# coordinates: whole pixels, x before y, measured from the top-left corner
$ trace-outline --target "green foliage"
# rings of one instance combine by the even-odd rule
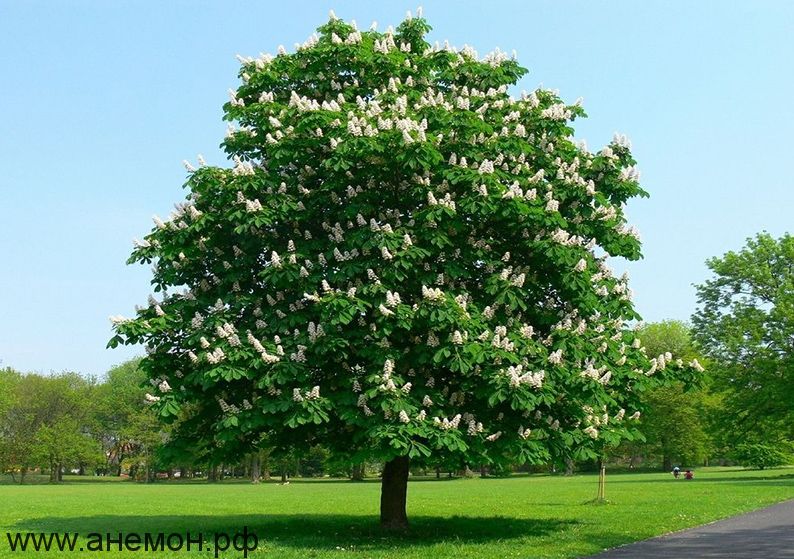
[[[675,463],[693,465],[706,458],[710,442],[708,434],[708,398],[703,388],[702,378],[699,382],[687,384],[677,382],[655,388],[642,395],[645,412],[640,429],[645,436],[645,444],[639,446],[647,458],[657,458],[666,471]],[[638,332],[643,345],[652,355],[668,354],[685,360],[702,359],[694,347],[688,326],[679,321],[665,321],[646,325]]]
[[[653,355],[659,355],[669,352],[676,358],[687,360],[703,357],[695,349],[689,327],[683,322],[676,320],[667,320],[643,325],[638,334],[648,354]]]
[[[1,375],[3,385],[11,390],[3,397],[5,409],[0,411],[0,462],[5,470],[24,472],[29,469],[38,466],[48,467],[52,473],[52,480],[57,482],[62,467],[80,467],[100,461],[101,455],[94,437],[95,382],[74,373],[64,373],[47,377],[34,374],[21,375],[7,370]]]
[[[709,441],[706,429],[702,403],[702,392],[687,391],[680,385],[661,387],[649,393],[645,399],[646,411],[641,428],[646,437],[645,452],[659,458],[664,469],[667,470],[676,463],[690,466],[698,464],[707,456]]]
[[[734,457],[740,464],[761,469],[789,464],[794,460],[792,453],[792,449],[790,444],[774,444],[746,443],[738,445],[734,453]]]
[[[699,307],[692,319],[696,338],[715,365],[715,388],[720,391],[724,409],[721,436],[730,446],[737,447],[745,443],[763,443],[780,439],[794,440],[794,356],[792,341],[794,337],[794,237],[785,234],[777,240],[766,232],[747,240],[746,246],[736,253],[732,251],[719,258],[713,258],[706,262],[715,276],[697,287]]]
[[[162,445],[165,435],[156,415],[152,409],[145,404],[147,377],[141,368],[139,359],[134,359],[112,368],[108,373],[104,383],[99,387],[97,417],[102,429],[101,439],[108,457],[109,466],[117,473],[121,472],[122,465],[143,470],[149,469],[156,463],[157,453]]]
[[[435,49],[424,39],[430,27],[422,18],[407,19],[393,32],[360,31],[334,17],[296,52],[242,60],[242,83],[225,106],[225,118],[234,123],[223,145],[235,166],[190,168],[187,197],[167,223],[160,221],[133,252],[129,262],[156,263],[152,284],[158,296],[131,319],[115,318],[116,334],[108,344],[144,344],[149,352],[140,365],[156,388],[148,397],[162,420],[175,424],[172,443],[197,448],[214,463],[259,449],[264,437],[275,450],[305,450],[319,443],[357,461],[407,455],[421,464],[442,457],[463,463],[546,462],[554,455],[594,456],[599,446],[638,436],[631,420],[640,395],[651,386],[697,375],[692,366],[646,357],[625,322],[636,319],[625,278],[615,278],[605,264],[607,257],[640,258],[640,241],[626,222],[622,207],[634,197],[643,196],[627,140],[620,136],[597,154],[572,140],[572,120],[585,114],[579,103],[564,104],[555,92],[541,88],[517,100],[507,93],[526,71],[500,52],[480,60],[472,50]]]

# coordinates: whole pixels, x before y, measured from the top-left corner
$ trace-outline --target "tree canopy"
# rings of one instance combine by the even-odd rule
[[[572,120],[585,115],[580,103],[564,103],[556,92],[542,88],[515,98],[510,90],[527,71],[499,50],[481,59],[473,49],[428,44],[424,36],[431,29],[423,18],[409,18],[395,29],[362,31],[334,16],[291,54],[280,46],[277,56],[241,57],[240,84],[223,108],[230,127],[223,145],[234,167],[188,165],[187,196],[167,222],[155,217],[155,227],[135,248],[129,262],[153,263],[154,297],[130,319],[114,317],[116,333],[109,345],[145,343],[148,353],[141,364],[156,388],[148,397],[163,419],[177,423],[173,437],[200,440],[214,456],[238,455],[258,445],[265,433],[273,448],[308,448],[320,440],[334,451],[399,462],[407,476],[407,458],[420,462],[434,455],[457,457],[466,463],[541,462],[575,448],[586,454],[593,440],[631,434],[638,395],[650,384],[697,373],[668,352],[648,357],[627,322],[637,319],[626,277],[615,277],[606,264],[607,257],[640,258],[639,236],[625,221],[624,205],[642,195],[628,140],[620,136],[596,153],[573,138]]]
[[[751,238],[740,251],[731,251],[722,256],[710,259],[707,264],[714,276],[697,287],[699,307],[692,318],[696,337],[720,373],[717,377],[718,386],[725,395],[724,403],[728,411],[723,424],[726,437],[736,442],[760,443],[794,439],[794,358],[794,237],[788,234],[776,239],[766,232]]]

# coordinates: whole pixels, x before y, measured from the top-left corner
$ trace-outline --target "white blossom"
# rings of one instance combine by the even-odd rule
[[[693,368],[697,371],[699,372],[703,372],[705,370],[704,369],[697,359],[693,359],[689,364],[689,366]]]

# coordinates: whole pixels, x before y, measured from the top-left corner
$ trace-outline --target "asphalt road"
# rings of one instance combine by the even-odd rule
[[[640,559],[697,558],[752,559],[772,558],[777,559],[794,559],[794,499],[773,506],[699,527],[619,547],[590,557],[594,559],[611,559],[634,558]]]

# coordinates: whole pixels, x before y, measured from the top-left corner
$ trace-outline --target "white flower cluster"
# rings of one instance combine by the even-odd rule
[[[262,359],[265,363],[271,364],[276,363],[280,361],[280,357],[276,355],[269,354],[265,348],[257,338],[249,331],[247,333],[247,339],[248,341],[260,355]]]
[[[468,421],[467,435],[474,436],[484,431],[484,425],[480,422],[476,422],[473,418]]]
[[[548,119],[561,121],[568,120],[573,116],[571,110],[567,108],[565,104],[561,103],[557,103],[541,111],[541,116]]]
[[[225,354],[221,348],[216,348],[215,350],[208,352],[206,356],[207,360],[210,364],[217,364],[225,359]]]
[[[586,368],[580,372],[580,377],[593,379],[601,384],[606,385],[612,377],[612,373],[608,371],[606,366],[595,368],[592,361],[588,361],[586,364]]]
[[[558,350],[551,352],[548,357],[548,362],[552,364],[561,364],[563,357],[563,353],[562,349],[558,349]]]
[[[445,296],[443,292],[440,288],[429,288],[423,284],[422,289],[422,296],[426,299],[435,302],[440,302],[444,300]]]
[[[704,372],[704,369],[697,359],[693,359],[689,364],[689,366],[693,368],[697,371],[700,372]]]
[[[386,392],[397,392],[397,387],[394,381],[391,376],[394,370],[394,362],[392,359],[388,359],[384,362],[383,373],[381,376],[381,384],[378,386],[379,390]]]
[[[445,196],[438,200],[430,190],[427,194],[428,205],[433,206],[440,206],[448,208],[452,210],[456,210],[456,203],[451,198],[450,193],[446,193]]]
[[[433,419],[434,424],[443,430],[457,429],[460,423],[462,417],[461,414],[457,414],[452,419],[435,417]]]
[[[305,400],[316,400],[320,398],[320,386],[315,386],[309,391],[307,391],[302,394],[300,388],[293,388],[293,401],[299,403]]]
[[[235,165],[232,171],[233,175],[251,175],[255,174],[253,164],[249,161],[242,161],[240,157],[235,155],[233,158]]]
[[[501,372],[509,378],[509,383],[512,388],[515,388],[523,384],[526,384],[534,388],[541,388],[542,385],[545,378],[545,371],[541,370],[536,372],[528,371],[524,372],[524,367],[521,363],[517,365],[509,367]]]

